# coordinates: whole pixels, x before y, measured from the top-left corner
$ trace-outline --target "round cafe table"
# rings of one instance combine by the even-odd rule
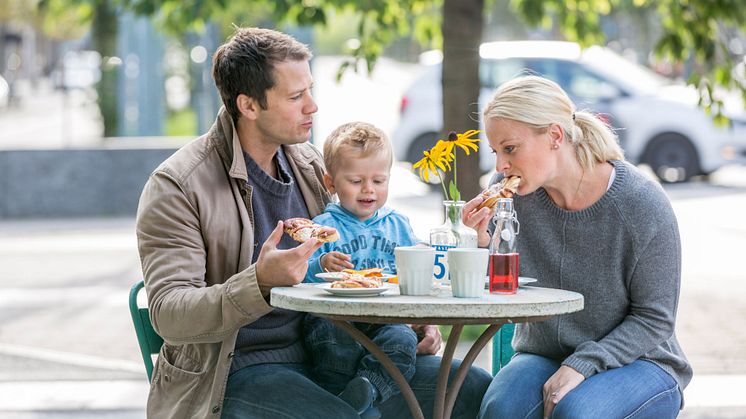
[[[428,296],[403,296],[396,285],[389,284],[390,289],[380,295],[363,297],[338,296],[328,293],[318,284],[302,284],[292,287],[272,288],[270,304],[275,307],[311,313],[328,319],[348,333],[380,361],[397,384],[410,409],[413,418],[424,418],[422,411],[408,383],[390,359],[365,335],[348,322],[453,325],[445,348],[437,380],[433,415],[435,419],[450,418],[456,398],[469,369],[480,351],[503,324],[542,321],[554,316],[582,310],[584,302],[582,294],[565,290],[536,287],[520,287],[517,293],[512,295],[491,294],[486,291],[481,298],[454,298],[449,287],[436,288]],[[447,384],[454,352],[463,326],[469,324],[486,324],[490,325],[474,343],[466,355],[448,389]]]

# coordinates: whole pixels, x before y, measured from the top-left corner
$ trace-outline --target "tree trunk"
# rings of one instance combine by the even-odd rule
[[[96,87],[98,98],[98,103],[104,126],[104,137],[116,136],[118,127],[117,114],[117,86],[119,66],[107,65],[105,60],[116,55],[116,48],[118,28],[118,17],[116,7],[108,0],[96,3],[92,27],[92,43],[93,49],[99,52],[104,61],[101,67],[101,78]]]
[[[479,48],[482,39],[484,0],[445,0],[443,7],[443,26],[442,30],[444,42],[443,47],[443,103],[444,139],[449,131],[462,132],[471,129],[478,129],[478,116],[480,111],[478,102],[480,86],[479,75]],[[472,153],[468,156],[458,149],[457,153],[458,165],[458,184],[462,199],[468,200],[474,197],[480,190],[478,181],[480,174],[478,153]],[[480,148],[488,146],[480,142]]]

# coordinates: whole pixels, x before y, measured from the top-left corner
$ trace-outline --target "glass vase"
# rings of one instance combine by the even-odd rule
[[[452,201],[448,200],[443,202],[445,209],[445,221],[442,225],[432,229],[430,232],[430,245],[436,249],[434,276],[437,284],[450,284],[450,280],[448,274],[447,260],[446,256],[448,249],[457,247],[468,248],[477,248],[477,232],[473,229],[462,223],[462,212],[465,201]]]

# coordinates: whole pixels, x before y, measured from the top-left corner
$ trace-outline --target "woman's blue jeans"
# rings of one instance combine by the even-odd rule
[[[331,393],[323,389],[313,381],[307,364],[262,364],[243,368],[229,377],[222,412],[222,418],[259,418],[263,419],[282,418],[332,418],[339,419],[359,417],[353,408]],[[418,356],[416,362],[416,371],[409,383],[426,418],[431,418],[438,371],[441,358],[436,356]],[[476,367],[472,367],[457,398],[452,418],[471,419],[476,417],[482,397],[491,380],[491,376],[485,371]],[[411,418],[408,406],[402,396],[398,394],[378,406],[383,418]],[[455,375],[460,362],[454,361],[451,368],[450,378]]]
[[[596,374],[585,380],[561,399],[553,411],[551,419],[570,418],[578,419],[587,418],[653,418],[658,419],[675,418],[680,410],[681,400],[680,390],[675,380],[661,368],[649,361],[638,360],[630,364]],[[560,367],[560,363],[538,355],[521,353],[517,355],[495,376],[484,397],[480,411],[480,418],[535,418],[542,419],[544,410],[542,388],[545,383]]]

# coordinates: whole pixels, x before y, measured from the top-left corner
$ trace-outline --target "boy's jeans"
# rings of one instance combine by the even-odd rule
[[[306,347],[312,358],[313,372],[319,384],[333,394],[339,394],[350,380],[356,376],[366,377],[376,388],[380,395],[380,401],[384,401],[399,393],[399,388],[378,360],[344,331],[336,327],[328,320],[307,314],[304,329]],[[371,339],[393,362],[407,381],[410,381],[415,372],[417,337],[414,331],[408,325],[394,324],[381,325],[355,322],[353,325]]]

